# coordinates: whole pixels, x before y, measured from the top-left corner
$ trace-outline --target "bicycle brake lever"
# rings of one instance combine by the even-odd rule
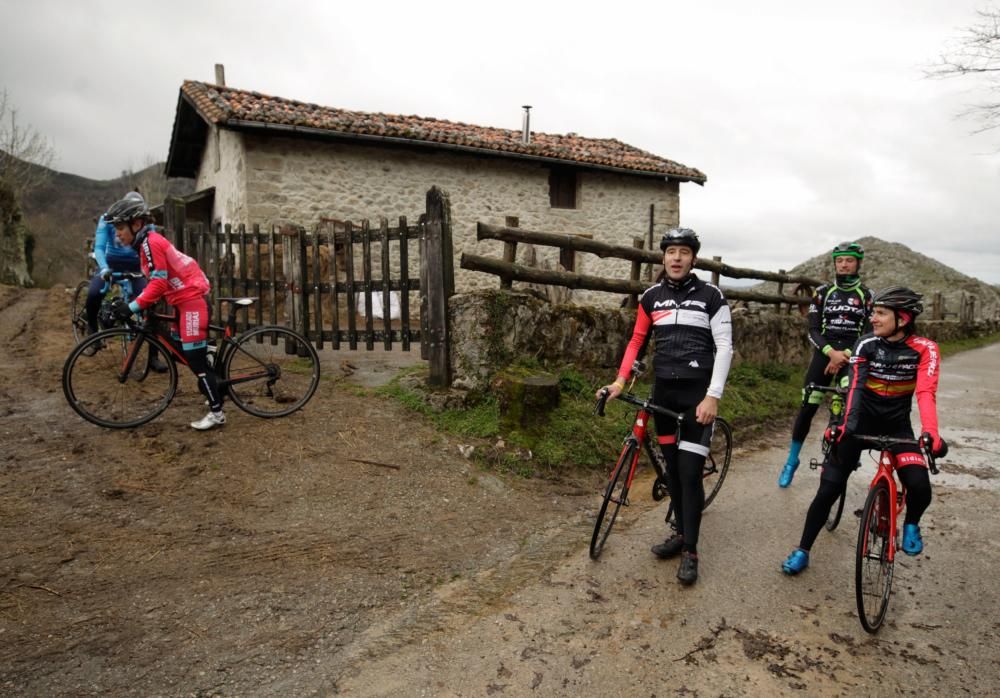
[[[601,396],[598,400],[595,406],[594,414],[603,417],[605,414],[605,407],[609,394],[609,392],[606,388],[601,390]]]

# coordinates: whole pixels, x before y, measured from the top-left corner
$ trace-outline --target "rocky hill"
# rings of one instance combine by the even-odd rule
[[[887,241],[874,237],[865,237],[857,240],[865,249],[865,257],[862,268],[862,281],[873,290],[892,285],[906,285],[923,294],[928,313],[935,292],[943,292],[946,312],[958,312],[961,305],[963,292],[975,297],[975,318],[996,318],[1000,312],[1000,289],[958,271],[909,248],[905,245]],[[829,252],[825,251],[791,269],[789,273],[804,274],[819,278],[832,278],[833,268]],[[772,282],[756,286],[755,290],[773,292],[777,287]]]
[[[110,180],[94,180],[70,174],[51,171],[45,184],[27,195],[21,203],[24,220],[34,239],[32,277],[36,286],[73,285],[82,278],[85,261],[83,241],[93,236],[96,218],[112,203],[137,186],[153,205],[161,203],[165,195],[182,196],[193,191],[193,181],[186,179],[167,179],[163,174],[163,163],[157,163],[137,172],[129,172]]]

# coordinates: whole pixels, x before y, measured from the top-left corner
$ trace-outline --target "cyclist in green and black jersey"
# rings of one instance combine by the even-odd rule
[[[868,331],[872,308],[872,292],[860,282],[860,268],[864,255],[863,247],[857,243],[845,242],[836,246],[832,252],[836,273],[836,282],[819,286],[812,298],[808,311],[809,331],[808,336],[814,352],[805,376],[804,385],[811,383],[826,386],[845,375],[852,346],[861,335]],[[794,423],[789,453],[778,480],[779,487],[785,488],[790,485],[799,463],[799,454],[823,396],[821,392],[812,392],[807,396],[803,389],[803,402]]]

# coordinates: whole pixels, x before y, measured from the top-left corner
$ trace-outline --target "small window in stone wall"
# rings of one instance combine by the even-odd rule
[[[549,180],[550,206],[554,208],[577,209],[577,199],[578,179],[576,171],[565,169],[555,168],[550,171]]]

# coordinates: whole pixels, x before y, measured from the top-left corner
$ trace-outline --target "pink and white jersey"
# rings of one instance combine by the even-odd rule
[[[164,237],[151,226],[147,226],[136,237],[142,271],[149,281],[141,294],[134,300],[141,309],[149,308],[163,297],[169,305],[177,306],[196,298],[201,298],[210,292],[211,285],[195,260],[179,251]]]

